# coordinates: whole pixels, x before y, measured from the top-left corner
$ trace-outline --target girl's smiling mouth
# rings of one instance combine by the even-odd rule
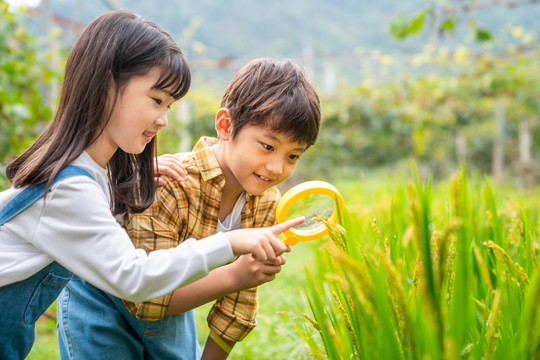
[[[157,131],[146,131],[142,134],[145,141],[149,143],[153,138],[156,134],[157,136]]]

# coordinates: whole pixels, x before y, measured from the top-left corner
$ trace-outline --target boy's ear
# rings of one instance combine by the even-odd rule
[[[227,141],[230,139],[232,128],[232,123],[230,119],[229,112],[228,108],[220,108],[216,114],[215,122],[216,132],[217,130],[217,135],[220,140]]]

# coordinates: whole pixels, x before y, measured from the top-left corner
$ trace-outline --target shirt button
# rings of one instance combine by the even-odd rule
[[[251,211],[249,210],[251,209],[247,209],[246,211],[245,209],[245,214],[248,215],[249,215]]]

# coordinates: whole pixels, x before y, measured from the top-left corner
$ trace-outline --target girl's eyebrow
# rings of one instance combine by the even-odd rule
[[[152,87],[151,90],[157,91],[172,97],[171,92],[166,90],[166,89],[159,88],[155,87]]]
[[[176,101],[170,92],[167,91],[163,89],[153,87],[151,90],[159,92],[163,95],[167,96],[169,98],[165,100],[171,101],[171,103],[174,103]]]

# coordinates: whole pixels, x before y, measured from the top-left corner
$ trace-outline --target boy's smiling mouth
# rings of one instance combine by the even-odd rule
[[[269,178],[262,175],[258,175],[260,174],[255,173],[256,178],[260,180],[262,182],[266,184],[267,184],[275,180],[276,179]]]

